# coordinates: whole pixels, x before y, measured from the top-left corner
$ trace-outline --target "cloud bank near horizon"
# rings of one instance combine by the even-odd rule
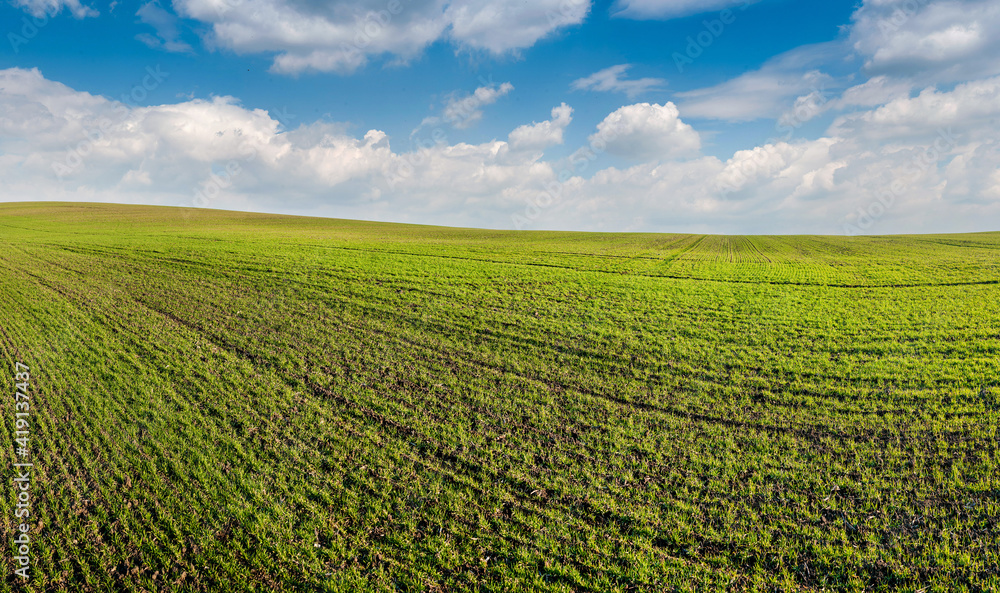
[[[799,47],[729,81],[674,94],[675,100],[641,101],[637,96],[666,85],[661,78],[626,79],[627,64],[601,68],[566,84],[566,101],[526,115],[499,137],[476,143],[450,141],[449,133],[477,125],[489,112],[517,95],[517,80],[449,93],[439,115],[425,118],[419,129],[436,129],[416,148],[376,127],[352,132],[351,123],[322,120],[290,127],[279,113],[245,107],[238,97],[222,96],[143,106],[90,94],[49,79],[37,67],[0,69],[0,201],[77,200],[197,206],[489,228],[754,233],[956,232],[991,229],[1000,219],[1000,73],[997,41],[984,33],[1000,21],[1000,1],[958,0],[928,4],[869,0],[857,8],[842,41]],[[226,0],[176,0],[178,13],[211,24],[215,41],[239,52],[278,52],[273,65],[280,71],[357,69],[372,52],[387,52],[403,59],[438,39],[498,54],[529,46],[560,28],[582,22],[592,8],[589,0],[524,8],[523,3],[475,2],[458,7],[446,2],[413,1],[384,27],[395,27],[384,43],[347,60],[328,40],[341,21],[363,22],[379,4],[277,0],[242,0],[240,12],[227,9]],[[712,124],[774,120],[774,137],[720,156],[704,152],[715,133]],[[621,101],[597,120],[582,120],[570,101],[595,93]],[[24,2],[26,11],[66,9],[85,21],[91,9],[76,1]],[[837,74],[830,65],[848,50],[861,64],[856,74]],[[637,6],[686,11],[689,3],[648,1]],[[500,25],[520,26],[521,35],[501,42],[495,35]],[[801,130],[816,119],[825,118],[823,131],[808,136]],[[143,84],[155,85],[166,74],[151,68]],[[183,44],[172,29],[163,38]],[[566,145],[572,131],[583,141]]]
[[[947,92],[928,87],[915,96],[898,97],[876,108],[840,115],[821,139],[782,140],[738,151],[725,161],[700,154],[700,133],[683,121],[675,104],[628,104],[608,115],[570,158],[547,160],[544,151],[563,142],[562,131],[572,123],[572,108],[565,104],[553,108],[550,119],[518,126],[506,138],[475,145],[441,142],[412,151],[395,151],[385,133],[375,128],[355,138],[342,125],[316,122],[285,131],[272,113],[245,108],[232,96],[139,108],[79,91],[45,78],[39,70],[0,70],[0,108],[14,117],[0,118],[3,182],[0,200],[89,200],[278,211],[495,228],[525,227],[540,221],[544,227],[593,230],[706,229],[729,231],[839,233],[846,224],[862,225],[858,207],[890,222],[882,230],[923,228],[959,209],[965,219],[996,220],[1000,198],[1000,137],[992,127],[1000,113],[1000,77],[962,84]],[[636,161],[631,167],[595,167],[604,151]]]

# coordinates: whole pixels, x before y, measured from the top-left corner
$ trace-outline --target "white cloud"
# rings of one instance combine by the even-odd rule
[[[6,112],[19,114],[20,118],[0,118],[0,136],[8,153],[21,155],[21,167],[63,191],[102,187],[111,192],[120,181],[130,182],[139,179],[152,184],[158,192],[189,200],[199,185],[211,179],[213,167],[233,160],[247,170],[227,190],[251,192],[277,190],[278,184],[306,188],[337,184],[369,175],[386,167],[390,149],[376,134],[360,140],[348,137],[332,126],[317,123],[290,133],[278,133],[280,123],[263,110],[247,110],[230,97],[218,97],[210,101],[195,100],[177,104],[134,108],[106,99],[76,92],[44,79],[37,70],[2,70],[0,99]]]
[[[821,67],[840,56],[841,46],[835,42],[801,47],[770,59],[760,68],[711,87],[677,93],[680,108],[685,117],[696,117],[734,121],[748,121],[761,118],[781,117],[784,106],[791,105],[797,96],[817,92],[827,95],[835,82],[831,76],[821,71]]]
[[[912,82],[893,79],[883,74],[872,78],[863,83],[848,88],[838,97],[831,91],[817,89],[796,98],[791,108],[779,117],[777,125],[796,127],[830,111],[841,111],[862,107],[867,108],[881,105],[898,98],[909,96],[912,86]]]
[[[491,105],[514,90],[513,84],[506,82],[498,86],[492,85],[479,87],[470,95],[458,97],[451,97],[447,102],[443,111],[443,121],[459,129],[466,129],[476,124],[482,119],[484,106]]]
[[[1000,74],[1000,62],[996,59],[1000,46],[1000,37],[994,33],[1000,28],[1000,3],[995,0],[943,0],[934,2],[909,0],[868,0],[853,14],[850,35],[852,46],[865,60],[865,70],[873,75],[884,74],[917,79],[921,83],[953,81]]]
[[[867,81],[848,88],[838,97],[826,92],[813,91],[795,98],[793,106],[779,117],[779,124],[796,125],[828,112],[880,106],[901,99],[909,99],[913,89],[992,76],[1000,73],[1000,64],[993,58],[1000,50],[1000,39],[984,32],[1000,28],[1000,3],[995,0],[944,0],[935,2],[906,0],[866,0],[854,13],[848,31],[848,43],[854,54],[863,60],[862,73],[872,76]],[[828,55],[826,65],[835,67],[835,55]],[[795,70],[786,68],[786,75],[793,75]]]
[[[141,6],[136,14],[141,22],[154,28],[156,35],[141,33],[135,37],[153,49],[161,48],[169,52],[186,53],[194,51],[190,45],[180,40],[177,17],[163,8],[158,1],[154,0]]]
[[[573,114],[567,105],[554,108],[551,120],[519,127],[507,139],[475,144],[436,144],[418,151],[394,152],[386,133],[371,129],[357,138],[340,125],[316,122],[286,132],[274,116],[226,97],[136,108],[75,90],[44,78],[37,70],[0,69],[0,200],[49,199],[188,205],[199,193],[210,207],[469,226],[507,228],[534,203],[532,228],[730,232],[841,233],[849,222],[874,233],[984,230],[1000,218],[1000,101],[996,101],[999,80],[972,82],[949,91],[930,89],[864,112],[842,116],[821,139],[747,147],[726,160],[698,154],[699,134],[681,121],[674,105],[637,104],[625,106],[604,118],[591,140],[611,152],[644,160],[630,168],[603,168],[584,178],[578,159],[544,161],[543,149],[557,142]],[[874,223],[864,219],[888,194],[890,205]],[[951,139],[939,142],[938,125],[949,126]]]
[[[411,138],[415,137],[428,127],[446,125],[459,129],[467,129],[473,127],[481,121],[484,114],[483,108],[493,104],[514,90],[514,86],[510,82],[505,82],[499,85],[491,82],[480,87],[470,94],[451,93],[447,96],[440,116],[429,116],[423,119],[421,123],[411,134]]]
[[[587,77],[581,78],[573,82],[571,86],[574,90],[587,90],[609,92],[623,92],[631,99],[650,90],[657,90],[666,85],[666,80],[655,78],[644,78],[632,80],[627,80],[623,78],[631,65],[627,64],[621,64],[601,70]]]
[[[65,8],[76,18],[80,19],[88,17],[95,17],[99,15],[98,11],[82,4],[77,0],[14,0],[14,5],[24,9],[33,16],[41,18],[55,16]]]
[[[370,55],[391,54],[405,60],[413,57],[429,44],[443,35],[448,24],[442,13],[442,2],[434,0],[416,0],[404,3],[381,0],[314,2],[302,0],[174,0],[174,6],[180,15],[212,24],[212,43],[243,53],[277,52],[271,69],[276,72],[292,74],[310,70],[330,72],[349,73],[366,64]]]
[[[668,19],[736,7],[744,9],[760,0],[618,0],[613,10],[614,16],[619,17],[637,19]]]
[[[5,178],[0,188],[0,200],[24,199],[25,191],[40,199],[90,199],[183,205],[205,195],[212,207],[290,211],[299,210],[335,215],[399,219],[431,213],[458,212],[468,204],[486,204],[475,212],[487,212],[498,203],[507,210],[526,196],[520,186],[551,181],[551,167],[529,151],[512,151],[506,142],[494,141],[479,145],[439,145],[409,153],[394,153],[385,133],[371,129],[360,139],[347,135],[341,126],[315,122],[284,133],[279,122],[267,111],[246,109],[230,97],[137,108],[77,91],[46,79],[36,70],[0,70],[0,140]],[[551,135],[568,122],[568,107],[555,109]]]
[[[563,143],[563,132],[572,120],[573,109],[564,103],[552,109],[551,120],[520,126],[510,133],[508,140],[511,150],[518,150],[541,151],[549,147]]]
[[[791,108],[778,117],[778,125],[780,130],[784,130],[796,128],[828,110],[832,103],[825,91],[816,89],[805,95],[796,98]]]
[[[685,117],[700,117],[733,121],[748,121],[760,118],[777,118],[780,125],[798,125],[827,112],[872,107],[909,95],[911,89],[992,76],[1000,73],[1000,62],[994,58],[1000,53],[1000,36],[987,34],[1000,29],[1000,3],[996,0],[865,0],[852,16],[846,41],[804,46],[771,59],[759,69],[711,87],[677,93],[678,103]],[[827,74],[856,58],[863,60],[862,72],[870,76],[868,80],[850,87],[839,98],[835,92],[846,85],[844,79],[838,80]],[[852,54],[845,63],[844,53]]]
[[[298,0],[175,0],[174,5],[182,15],[211,24],[214,43],[241,53],[276,52],[272,70],[279,73],[295,74],[307,71],[350,73],[365,65],[371,56],[390,55],[398,62],[405,62],[415,57],[430,44],[439,40],[450,41],[461,48],[483,50],[499,54],[530,47],[561,28],[581,23],[589,12],[592,0],[540,0],[529,3],[517,0],[481,0],[459,3],[442,0],[333,0],[324,2]]]
[[[749,121],[760,118],[779,117],[783,105],[789,104],[796,95],[803,92],[824,94],[834,79],[819,71],[810,71],[803,74],[778,72],[763,69],[751,72],[712,87],[683,92],[676,94],[681,100],[680,106],[686,116],[734,121]]]
[[[564,27],[581,24],[590,11],[591,0],[533,0],[529,3],[522,0],[467,0],[463,2],[451,2],[444,13],[451,26],[450,37],[460,45],[499,54],[512,50],[530,47],[556,30]]]
[[[840,108],[853,107],[871,107],[883,104],[902,96],[908,96],[911,89],[911,83],[895,80],[883,75],[872,78],[861,84],[848,88],[839,99],[837,103]]]
[[[949,128],[959,128],[976,137],[995,134],[1000,113],[1000,76],[988,79],[969,82],[956,86],[952,91],[942,92],[933,87],[926,88],[915,97],[901,96],[873,110],[841,116],[833,124],[828,133],[832,135],[881,140],[907,140],[917,137],[927,137]]]
[[[604,142],[609,153],[639,159],[664,159],[697,155],[701,146],[700,136],[691,126],[681,121],[677,107],[669,102],[664,105],[645,103],[624,106],[607,116],[597,127],[597,132],[590,138],[592,143],[599,140]]]

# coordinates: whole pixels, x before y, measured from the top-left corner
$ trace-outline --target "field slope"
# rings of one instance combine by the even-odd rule
[[[849,238],[495,232],[196,210],[87,204],[0,204],[0,356],[5,384],[0,460],[8,477],[14,462],[14,364],[30,365],[33,541],[30,583],[14,576],[15,494],[9,478],[0,502],[5,590],[46,591],[995,591],[1000,589],[1000,457],[1000,234]]]

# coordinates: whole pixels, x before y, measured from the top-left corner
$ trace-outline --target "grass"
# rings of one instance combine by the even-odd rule
[[[1000,234],[872,237],[748,237],[481,231],[210,211],[87,204],[0,204],[0,356],[13,384],[15,361],[31,366],[33,560],[30,583],[12,575],[14,547],[5,546],[5,591],[992,591],[999,590]],[[14,495],[9,485],[0,502],[3,541],[15,538]],[[0,434],[3,467],[17,462],[12,428]],[[4,405],[5,426],[13,427],[13,408]]]

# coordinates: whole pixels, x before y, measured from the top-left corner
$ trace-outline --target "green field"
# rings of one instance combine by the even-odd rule
[[[759,237],[482,231],[170,208],[23,203],[0,205],[0,355],[7,376],[0,447],[6,477],[18,461],[14,430],[15,362],[30,366],[31,581],[15,576],[15,491],[8,476],[0,504],[6,591],[1000,591],[1000,454],[1000,234],[870,237]]]

